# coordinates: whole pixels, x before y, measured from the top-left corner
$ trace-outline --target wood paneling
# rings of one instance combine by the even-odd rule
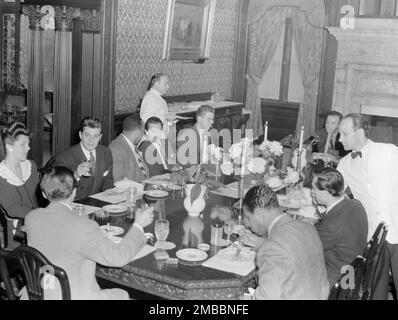
[[[290,134],[295,134],[297,120],[300,104],[296,103],[282,103],[278,101],[268,100],[262,99],[262,112],[263,126],[267,120],[269,125],[268,134],[269,140],[279,140],[285,137]]]

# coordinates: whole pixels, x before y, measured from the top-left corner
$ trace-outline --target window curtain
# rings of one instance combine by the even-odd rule
[[[248,32],[249,36],[248,51],[248,78],[246,102],[246,107],[251,110],[251,116],[248,123],[248,128],[252,128],[256,137],[263,132],[261,112],[261,100],[258,96],[258,86],[263,76],[268,69],[277,48],[278,41],[282,35],[286,17],[292,17],[295,42],[304,86],[304,98],[301,104],[297,124],[297,129],[304,125],[306,135],[311,134],[315,127],[317,104],[317,93],[318,93],[323,41],[323,30],[325,18],[325,10],[324,1],[320,0],[313,2],[306,0],[251,0],[248,16]]]
[[[292,18],[293,32],[296,50],[298,57],[303,82],[304,92],[304,98],[300,106],[297,124],[297,133],[301,126],[304,126],[306,136],[310,135],[314,132],[316,119],[318,93],[322,54],[323,40],[323,28],[313,25],[308,19],[305,11],[294,8],[292,12]]]
[[[263,16],[254,20],[249,20],[248,24],[249,40],[249,51],[248,80],[246,100],[246,108],[251,109],[251,115],[248,122],[248,128],[253,129],[253,136],[256,137],[263,132],[262,124],[261,105],[261,100],[258,95],[258,87],[264,74],[265,74],[269,67],[273,58],[283,31],[286,17],[290,16],[291,9],[288,7],[275,7],[265,12]]]

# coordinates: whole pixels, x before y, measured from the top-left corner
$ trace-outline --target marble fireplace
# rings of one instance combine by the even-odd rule
[[[398,143],[398,19],[379,19],[355,18],[355,29],[347,29],[332,27],[326,28],[336,39],[338,44],[335,73],[332,109],[344,114],[357,112],[369,115],[371,126],[371,138],[376,141]]]

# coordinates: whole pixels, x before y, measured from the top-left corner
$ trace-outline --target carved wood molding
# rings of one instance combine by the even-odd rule
[[[82,31],[85,32],[101,32],[102,30],[103,16],[103,12],[101,9],[100,11],[94,10],[83,10],[77,9],[77,18],[81,20],[82,22]]]
[[[28,16],[30,24],[30,29],[33,30],[37,30],[39,31],[43,30],[41,23],[42,18],[47,14],[45,14],[40,12],[41,6],[37,5],[35,6],[31,5],[25,6],[27,5],[23,5],[22,8],[22,13],[27,16]]]
[[[73,20],[76,16],[76,9],[74,8],[64,6],[60,7],[56,6],[58,7],[54,7],[55,11],[55,26],[56,30],[65,32],[66,31],[70,31],[72,30]]]

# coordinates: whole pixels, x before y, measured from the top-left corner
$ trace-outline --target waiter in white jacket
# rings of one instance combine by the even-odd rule
[[[368,239],[372,236],[379,223],[383,221],[388,225],[387,242],[387,249],[381,257],[382,270],[375,275],[377,283],[374,294],[374,299],[386,299],[388,295],[388,283],[390,262],[395,285],[398,289],[398,147],[392,144],[376,143],[368,139],[369,125],[365,117],[360,114],[348,114],[343,119],[339,127],[340,139],[346,150],[354,150],[341,160],[337,169],[343,174],[344,178],[354,197],[361,201],[367,212],[369,230]]]
[[[162,73],[158,73],[153,75],[150,81],[149,88],[142,101],[141,106],[140,113],[140,117],[144,124],[150,117],[157,117],[162,121],[164,130],[167,136],[168,131],[167,129],[171,122],[176,116],[168,113],[168,106],[166,102],[162,96],[166,94],[170,87],[170,80],[168,76]]]

